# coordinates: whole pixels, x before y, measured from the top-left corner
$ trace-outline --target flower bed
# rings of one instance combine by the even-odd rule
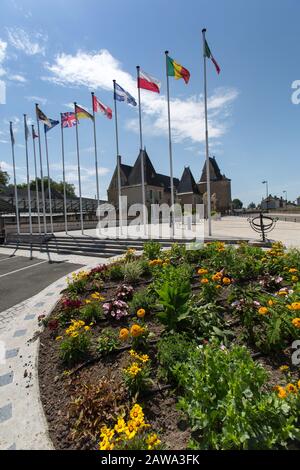
[[[40,389],[51,437],[56,448],[81,449],[275,449],[299,446],[300,383],[299,370],[291,361],[292,342],[300,337],[300,251],[294,250],[286,251],[279,242],[268,251],[242,243],[236,248],[219,242],[206,244],[201,249],[188,250],[174,243],[171,250],[161,251],[158,244],[149,241],[144,248],[144,255],[138,258],[132,249],[118,262],[74,275],[56,308],[48,319],[40,319],[46,325],[41,335],[39,363]]]

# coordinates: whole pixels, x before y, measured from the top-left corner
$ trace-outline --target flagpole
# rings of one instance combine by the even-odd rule
[[[50,218],[51,232],[53,235],[54,231],[53,222],[52,203],[51,185],[50,172],[49,161],[48,146],[48,142],[46,128],[44,123],[44,132],[45,142],[46,156],[47,170],[48,188],[49,206]]]
[[[141,96],[139,84],[140,70],[140,66],[136,66],[137,72],[137,82],[138,92],[139,114],[139,120],[140,140],[141,162],[141,177],[142,193],[143,215],[144,230],[146,230],[146,222],[147,224],[146,215],[146,205],[145,184],[145,179],[144,158],[143,142],[142,133],[142,126],[141,105]]]
[[[30,182],[29,173],[29,169],[28,148],[28,136],[27,117],[25,113],[24,116],[24,123],[25,147],[26,159],[27,179],[28,200],[28,205],[29,225],[29,232],[31,236],[32,234],[32,222],[31,201]]]
[[[20,235],[20,227],[19,212],[18,199],[18,195],[16,179],[15,157],[15,153],[14,148],[15,144],[13,135],[13,131],[12,127],[13,123],[11,121],[10,124],[11,141],[12,153],[13,171],[14,179],[14,183],[15,203],[16,216],[17,228],[17,234]]]
[[[206,63],[205,44],[206,40],[205,36],[206,30],[205,27],[202,31],[203,41],[203,46],[204,68],[204,98],[205,120],[205,128],[206,150],[206,169],[207,191],[207,206],[208,226],[209,230],[208,231],[209,236],[213,235],[212,234],[211,221],[211,197],[210,174],[209,150],[208,135],[208,124],[207,101],[207,88],[206,67]]]
[[[40,167],[41,183],[42,203],[43,212],[44,232],[46,235],[47,231],[46,212],[45,200],[44,187],[43,171],[42,156],[41,144],[40,133],[39,118],[37,110],[38,108],[38,104],[36,104],[36,111],[37,127],[38,131],[39,151]]]
[[[78,173],[79,194],[80,202],[80,210],[81,230],[83,236],[84,234],[83,215],[82,199],[81,186],[80,164],[79,144],[78,127],[77,111],[76,107],[78,103],[74,102],[75,115],[76,119],[76,139],[77,153]]]
[[[65,171],[65,162],[64,143],[63,125],[63,121],[62,112],[61,115],[61,137],[62,153],[62,157],[63,177],[63,184],[64,204],[64,211],[65,229],[65,233],[68,234],[68,230],[67,213],[67,203],[66,190]]]
[[[96,133],[96,119],[94,105],[94,92],[91,92],[92,98],[93,119],[94,138],[95,158],[95,163],[96,181],[97,201],[98,207],[100,202],[99,189],[99,183],[98,164],[97,144]]]
[[[37,170],[36,152],[35,141],[35,136],[34,138],[35,133],[34,129],[34,125],[32,125],[32,138],[33,142],[34,162],[35,173],[36,193],[36,203],[38,219],[38,223],[39,233],[41,233],[40,210],[39,201],[39,191],[38,187]]]
[[[166,63],[166,67],[167,89],[167,97],[168,119],[168,123],[169,145],[169,154],[170,174],[170,178],[171,200],[171,213],[172,219],[171,223],[172,231],[172,237],[174,237],[175,230],[174,221],[174,206],[175,202],[174,195],[174,191],[173,168],[172,146],[171,133],[171,129],[170,106],[169,86],[168,63],[168,55],[169,51],[165,51]]]
[[[117,106],[116,100],[115,97],[115,88],[116,80],[113,80],[114,88],[114,97],[115,125],[116,139],[117,161],[117,178],[118,194],[119,216],[119,225],[121,235],[122,233],[122,228],[123,224],[122,215],[122,209],[121,188],[121,174],[120,161],[119,146],[118,127]]]

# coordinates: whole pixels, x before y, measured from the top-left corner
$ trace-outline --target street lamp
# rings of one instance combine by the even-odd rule
[[[285,194],[286,204],[286,206],[288,201],[287,198],[287,191],[285,190],[284,189],[283,194]]]
[[[261,183],[266,185],[266,209],[268,209],[268,197],[269,193],[268,188],[268,182],[269,181],[266,180],[262,181],[263,182]]]

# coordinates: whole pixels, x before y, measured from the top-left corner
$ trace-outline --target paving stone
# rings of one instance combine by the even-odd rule
[[[7,385],[11,383],[12,383],[13,379],[13,372],[12,372],[1,375],[0,376],[0,387]]]
[[[44,302],[40,302],[36,304],[35,303],[34,308],[38,308],[42,307],[45,303]]]
[[[20,337],[25,335],[27,330],[26,329],[22,329],[20,330],[16,330],[13,336],[14,337]]]
[[[26,320],[30,320],[34,319],[36,315],[34,314],[30,314],[26,315],[24,319]]]
[[[19,348],[14,348],[16,349],[7,350],[5,354],[5,358],[8,359],[13,358],[17,356],[19,351]]]
[[[2,423],[8,420],[12,417],[12,404],[10,403],[2,407],[0,407],[0,423]]]
[[[17,448],[16,447],[16,443],[14,443],[9,447],[8,446],[7,450],[16,450]]]
[[[46,294],[47,298],[49,296],[53,296],[54,294],[54,292],[50,292]]]

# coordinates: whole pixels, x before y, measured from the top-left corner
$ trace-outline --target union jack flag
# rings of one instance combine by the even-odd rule
[[[63,128],[70,128],[77,125],[77,120],[74,112],[66,112],[61,114],[61,123]]]

